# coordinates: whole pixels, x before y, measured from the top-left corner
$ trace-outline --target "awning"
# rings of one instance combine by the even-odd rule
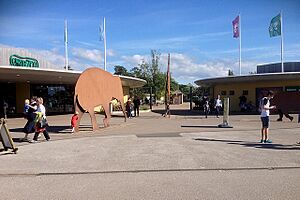
[[[13,67],[11,66],[0,66],[0,82],[18,83],[22,83],[45,84],[68,84],[75,85],[82,71],[64,70],[47,69],[35,68]],[[133,77],[120,76],[122,83],[122,85],[126,87],[135,88],[144,86],[147,82],[145,80]]]

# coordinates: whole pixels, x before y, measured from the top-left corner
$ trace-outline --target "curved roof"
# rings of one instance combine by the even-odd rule
[[[40,84],[76,84],[78,78],[82,72],[81,71],[65,70],[60,67],[56,65],[51,63],[40,56],[29,51],[27,49],[3,47],[4,48],[0,48],[0,82],[24,82]],[[29,57],[37,59],[40,65],[39,68],[32,68],[16,66],[11,66],[9,62],[9,57],[14,54],[21,55],[19,56]],[[120,76],[122,83],[122,85],[126,87],[135,88],[144,86],[147,82],[145,80],[137,78],[124,76]]]
[[[141,87],[147,84],[147,81],[139,78],[126,76],[116,75],[113,76],[119,76],[121,79],[123,87],[124,86],[126,86],[132,88],[136,88]]]
[[[250,82],[265,81],[263,82],[270,81],[275,81],[294,80],[300,80],[300,72],[285,72],[283,73],[273,73],[257,74],[253,74],[237,76],[232,76],[220,77],[212,78],[202,79],[195,81],[195,85],[196,84],[200,86],[213,86],[217,84],[226,84],[235,83]]]
[[[76,84],[77,80],[82,72],[81,71],[65,70],[50,69],[34,68],[29,68],[10,66],[0,66],[0,82],[24,82],[40,84]],[[137,78],[124,76],[120,76],[122,83],[122,85],[132,88],[140,87],[144,86],[147,82],[145,80]]]

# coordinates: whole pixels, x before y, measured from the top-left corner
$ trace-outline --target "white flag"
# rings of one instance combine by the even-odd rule
[[[105,30],[105,20],[103,20],[103,21],[100,25],[99,29],[100,33],[100,41],[103,41],[104,40]]]
[[[64,42],[67,43],[68,42],[67,33],[67,20],[65,20],[64,33]]]

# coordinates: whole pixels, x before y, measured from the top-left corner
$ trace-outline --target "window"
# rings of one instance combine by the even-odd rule
[[[248,95],[248,90],[243,90],[243,95]]]
[[[42,97],[44,100],[44,106],[46,107],[47,113],[68,113],[73,112],[74,106],[74,101],[73,103],[74,95],[74,91],[75,89],[73,85],[64,85],[48,84],[50,85],[42,84],[31,84],[31,95],[34,96]]]
[[[221,91],[221,95],[226,95],[227,94],[226,91]]]
[[[232,90],[230,90],[229,93],[229,95],[234,95],[234,91]]]

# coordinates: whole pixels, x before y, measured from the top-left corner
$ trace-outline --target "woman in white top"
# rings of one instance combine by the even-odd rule
[[[40,132],[43,132],[44,136],[47,141],[50,140],[50,137],[46,129],[46,127],[38,127],[38,125],[36,125],[36,129],[34,137],[32,141],[32,142],[36,142],[38,138]],[[46,119],[46,110],[43,104],[43,98],[39,97],[38,99],[37,97],[37,112],[43,113],[42,114],[42,118],[45,119]]]
[[[220,98],[220,95],[218,95],[216,101],[215,102],[215,106],[214,107],[216,110],[216,117],[219,118],[220,111],[222,107],[222,102]]]

